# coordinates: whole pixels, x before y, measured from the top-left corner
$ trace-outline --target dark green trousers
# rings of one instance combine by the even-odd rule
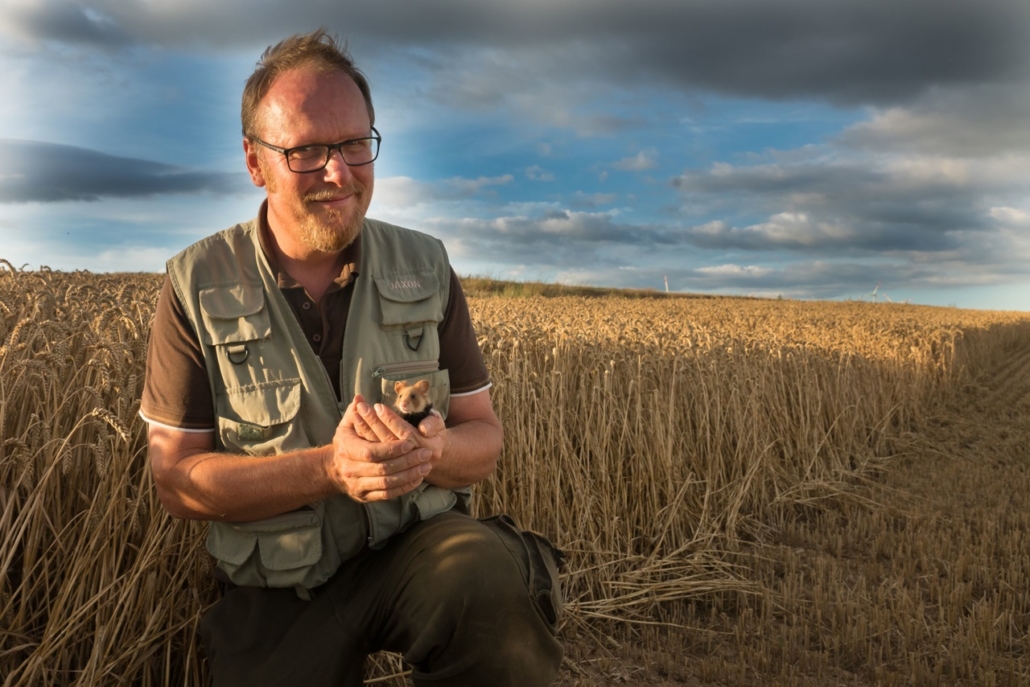
[[[534,576],[547,575],[504,532],[457,512],[445,512],[392,538],[381,551],[368,550],[343,564],[340,570],[306,602],[292,589],[234,587],[202,617],[201,635],[215,687],[273,685],[356,687],[362,684],[365,657],[374,651],[385,650],[401,653],[416,685],[541,687],[554,684],[562,655],[562,645],[555,639],[554,610],[544,608],[531,590]]]

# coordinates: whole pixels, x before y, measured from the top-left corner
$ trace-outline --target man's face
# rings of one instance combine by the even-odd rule
[[[356,167],[347,166],[336,151],[332,153],[328,165],[321,171],[300,174],[290,171],[282,154],[244,140],[248,169],[255,184],[266,188],[268,199],[268,219],[280,245],[288,253],[299,258],[312,253],[336,253],[352,242],[359,232],[372,195],[374,180],[374,163]],[[286,72],[277,78],[258,106],[256,136],[275,146],[288,148],[317,143],[329,144],[369,136],[371,126],[364,98],[353,80],[343,72],[320,73],[301,68]]]

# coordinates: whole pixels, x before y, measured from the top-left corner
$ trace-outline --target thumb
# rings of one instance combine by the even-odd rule
[[[418,427],[419,431],[423,436],[428,437],[433,436],[441,432],[444,428],[445,424],[441,414],[436,409],[432,409],[429,416],[422,420]]]

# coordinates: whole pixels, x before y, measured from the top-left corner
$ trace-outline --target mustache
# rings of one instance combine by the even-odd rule
[[[315,191],[305,194],[302,198],[304,202],[321,202],[328,201],[343,195],[353,194],[357,195],[363,191],[363,187],[354,185],[344,188],[330,189],[326,189]]]

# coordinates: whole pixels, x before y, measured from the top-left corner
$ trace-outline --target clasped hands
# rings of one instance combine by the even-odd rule
[[[402,495],[418,487],[428,476],[443,453],[446,428],[442,417],[435,411],[421,422],[416,429],[384,404],[369,405],[361,395],[356,395],[347,408],[334,436],[331,461],[328,467],[330,478],[350,497],[359,502],[386,500]]]

